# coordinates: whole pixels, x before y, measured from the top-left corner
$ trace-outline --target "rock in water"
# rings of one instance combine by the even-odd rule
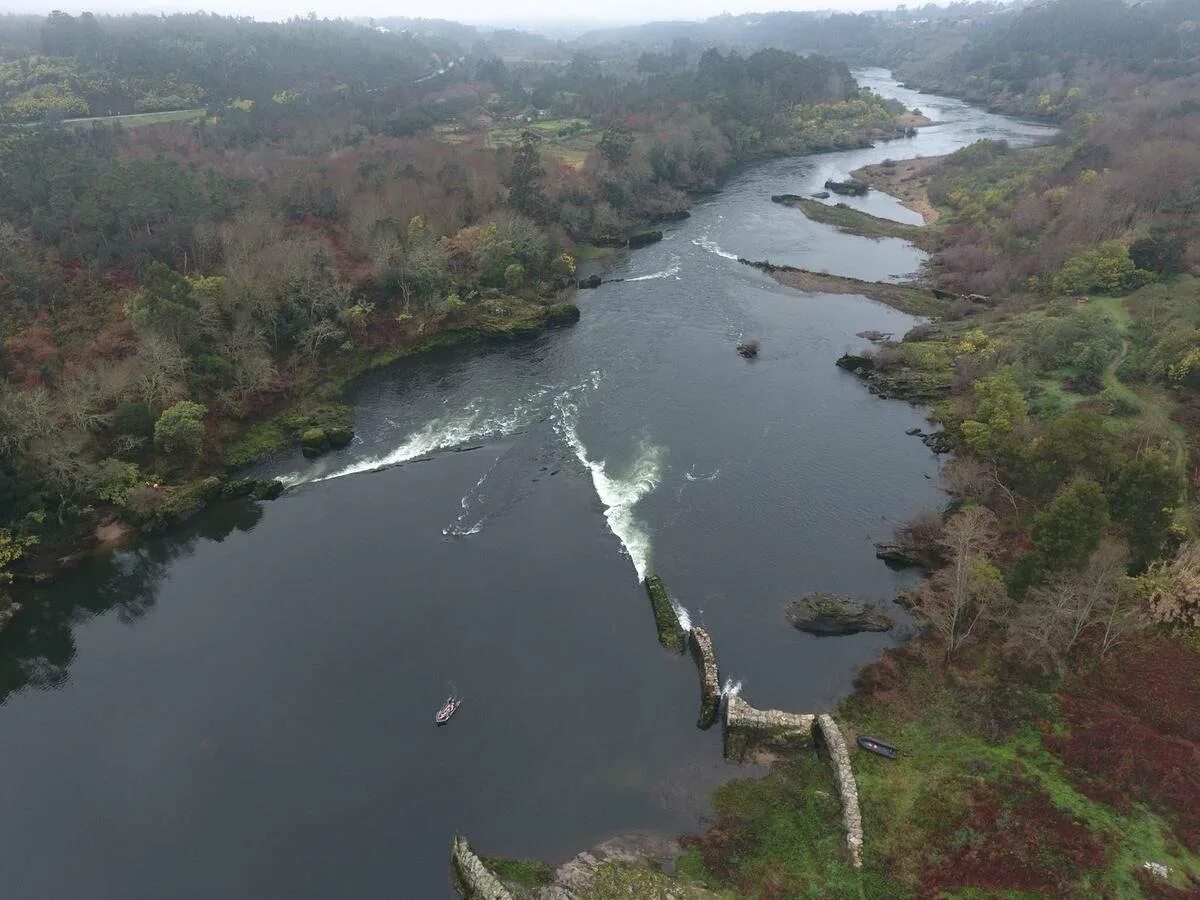
[[[745,358],[749,359],[757,357],[760,347],[759,340],[751,339],[739,343],[736,348],[738,353]]]
[[[653,230],[632,234],[628,239],[628,247],[631,249],[637,249],[662,240],[663,236],[662,232],[658,230]]]
[[[853,179],[849,179],[845,181],[838,181],[831,179],[825,182],[824,187],[828,190],[841,195],[858,196],[863,196],[867,194],[869,187],[866,183]]]
[[[793,627],[811,634],[822,636],[837,636],[854,634],[865,631],[880,632],[888,631],[894,627],[893,619],[875,610],[874,605],[827,593],[813,593],[790,604],[786,613],[788,621]]]

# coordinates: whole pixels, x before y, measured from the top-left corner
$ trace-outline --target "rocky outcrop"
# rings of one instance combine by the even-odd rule
[[[719,673],[712,639],[706,630],[700,627],[693,627],[690,633],[690,647],[699,672],[701,688],[701,705],[697,726],[702,729],[707,729],[715,722],[720,704],[720,686]]]
[[[845,181],[828,180],[823,184],[827,190],[840,195],[857,196],[863,196],[867,194],[870,186],[865,183],[852,178]]]
[[[631,234],[628,240],[628,247],[631,249],[637,249],[661,241],[663,237],[662,231],[655,230]]]
[[[846,834],[846,840],[852,863],[857,868],[862,867],[863,832],[857,787],[844,737],[838,725],[830,715],[822,714],[817,719],[821,740],[828,752],[841,797],[843,812],[843,823]]]
[[[736,349],[739,354],[745,358],[752,359],[758,356],[760,349],[760,342],[755,339],[750,339],[737,344]]]
[[[870,357],[859,354],[853,354],[847,353],[838,358],[835,362],[836,366],[840,367],[860,376],[874,370],[874,360]]]
[[[456,885],[461,895],[468,900],[513,900],[513,896],[472,850],[466,840],[455,834],[452,843],[451,861],[456,875]]]
[[[330,450],[344,448],[352,442],[354,436],[352,430],[347,427],[337,426],[319,427],[309,427],[302,432],[300,442],[302,451],[306,457],[314,457]]]
[[[683,653],[686,646],[686,634],[680,623],[664,583],[657,575],[648,575],[645,580],[645,585],[653,610],[660,643],[665,647],[678,653]]]
[[[883,372],[876,367],[874,359],[865,355],[847,353],[837,359],[835,364],[865,381],[870,392],[882,399],[901,399],[917,405],[928,405],[945,398],[951,390],[951,384],[929,373],[903,368]],[[948,439],[941,437],[942,431],[931,435],[921,435],[933,452],[949,452],[940,449]]]
[[[827,593],[812,593],[790,604],[785,614],[791,625],[801,631],[819,636],[844,636],[866,631],[883,632],[891,630],[894,626],[894,621],[874,608],[871,604]]]
[[[912,569],[928,569],[927,561],[916,549],[897,542],[879,542],[874,545],[876,558],[881,560],[890,568],[897,570]]]
[[[876,330],[866,330],[856,334],[856,336],[875,343],[885,343],[893,341],[895,335],[889,332],[887,333]]]
[[[761,753],[783,752],[802,746],[811,744],[814,716],[810,714],[798,714],[775,710],[760,710],[751,706],[739,696],[733,695],[726,698],[724,721],[725,753],[727,758],[739,761]]]
[[[226,500],[244,497],[262,501],[275,499],[283,493],[284,485],[279,479],[238,478],[222,482],[211,499],[219,499]]]
[[[601,275],[593,273],[585,278],[578,281],[578,289],[594,289],[599,287],[602,283]]]

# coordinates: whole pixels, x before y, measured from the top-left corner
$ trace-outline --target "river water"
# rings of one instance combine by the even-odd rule
[[[814,589],[851,593],[887,606],[909,579],[875,562],[871,545],[920,509],[939,505],[936,459],[904,430],[924,423],[919,409],[876,399],[833,363],[867,328],[901,334],[917,320],[860,297],[799,294],[734,261],[739,254],[869,279],[899,278],[920,266],[921,253],[903,242],[846,237],[768,201],[771,193],[808,193],[870,161],[944,153],[985,136],[1028,142],[1047,130],[899,87],[883,70],[864,71],[862,81],[943,123],[879,148],[768,163],[742,172],[655,245],[626,255],[607,276],[625,279],[579,295],[581,323],[515,347],[414,359],[364,378],[354,391],[356,442],[314,464],[290,454],[263,467],[296,485],[275,503],[214,508],[172,533],[86,566],[44,592],[44,601],[0,638],[0,744],[3,748],[0,860],[5,898],[447,897],[450,835],[459,830],[485,852],[560,860],[614,833],[647,828],[677,833],[701,826],[714,785],[750,770],[722,762],[719,730],[697,731],[698,685],[693,663],[659,648],[640,574],[661,573],[685,616],[712,631],[723,673],[753,704],[802,711],[828,709],[849,689],[855,670],[905,633],[816,640],[786,626],[786,602]],[[451,688],[466,700],[448,727],[434,729],[431,715]],[[854,204],[907,222],[914,215],[875,192]],[[760,339],[761,357],[749,363],[733,351],[740,338]]]

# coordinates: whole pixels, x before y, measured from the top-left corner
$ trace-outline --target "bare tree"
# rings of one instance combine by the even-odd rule
[[[242,320],[235,328],[223,345],[223,355],[231,362],[233,369],[232,375],[231,394],[240,403],[244,403],[252,394],[268,389],[276,377],[276,370],[267,351],[265,338],[249,320]]]
[[[142,339],[137,355],[138,378],[137,383],[141,399],[154,410],[161,410],[183,393],[183,380],[188,370],[188,361],[179,346],[169,338],[148,334]]]
[[[40,385],[28,390],[13,390],[0,383],[0,453],[14,453],[24,451],[34,439],[53,430],[53,399],[48,389]]]
[[[316,359],[327,344],[340,343],[346,336],[344,331],[335,323],[326,319],[320,319],[299,335],[298,342],[312,359]]]
[[[1014,515],[1019,513],[1016,495],[1003,481],[995,464],[969,456],[956,456],[943,468],[942,479],[948,491],[957,496],[988,505],[999,496],[1012,508]]]
[[[910,595],[916,609],[943,641],[947,658],[951,657],[971,638],[980,622],[990,615],[1006,595],[998,571],[986,560],[996,541],[995,516],[983,506],[967,506],[946,523],[940,543],[948,564]]]
[[[1105,538],[1081,570],[1063,573],[1049,584],[1032,590],[1009,623],[1008,642],[1010,651],[1048,670],[1064,671],[1085,632],[1094,631],[1098,633],[1101,656],[1138,626],[1141,617],[1127,582],[1128,550],[1121,542]]]
[[[73,427],[85,432],[98,432],[105,424],[108,418],[102,410],[103,400],[103,391],[101,383],[95,373],[89,371],[73,375],[63,380],[59,387],[59,405],[62,413]]]

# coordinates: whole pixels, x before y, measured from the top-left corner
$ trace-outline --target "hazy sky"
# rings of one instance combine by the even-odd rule
[[[558,22],[573,20],[616,22],[641,22],[659,19],[700,19],[726,12],[734,14],[775,9],[798,10],[833,9],[859,11],[896,7],[896,0],[762,0],[588,0],[560,0],[556,4],[540,0],[335,0],[203,0],[193,3],[182,0],[59,0],[0,0],[0,11],[43,13],[56,8],[72,13],[88,10],[95,12],[166,12],[204,10],[226,14],[247,15],[262,19],[281,19],[314,12],[322,16],[409,16],[453,19],[473,23],[529,22],[542,19]]]

